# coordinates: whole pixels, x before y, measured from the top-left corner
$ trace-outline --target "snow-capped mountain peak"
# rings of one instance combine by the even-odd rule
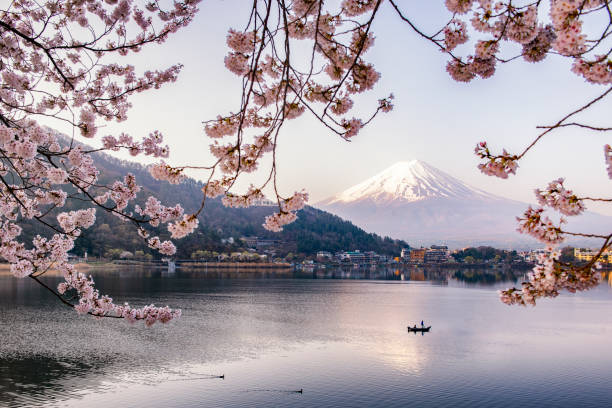
[[[378,203],[398,202],[412,202],[435,198],[467,198],[494,199],[495,197],[483,191],[476,189],[420,160],[411,160],[397,163],[378,174],[322,202],[327,205],[338,203],[353,203],[366,200]]]
[[[516,232],[516,217],[524,212],[528,204],[493,195],[473,187],[422,161],[414,160],[409,162],[399,162],[376,175],[324,201],[317,203],[318,207],[351,221],[367,231],[406,240],[412,245],[443,243],[456,247],[484,245],[493,245],[505,247],[525,247],[541,245],[534,240]],[[612,223],[612,218],[587,212],[575,225],[577,230],[607,231]]]

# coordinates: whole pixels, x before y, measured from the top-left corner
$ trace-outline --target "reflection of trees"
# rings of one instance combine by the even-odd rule
[[[73,397],[75,390],[82,390],[83,388],[94,389],[100,388],[102,377],[98,376],[91,376],[90,382],[85,384],[83,380],[90,372],[99,370],[104,364],[86,364],[76,361],[66,362],[44,357],[34,357],[36,358],[0,359],[0,406],[27,406],[47,404],[51,401],[56,401]],[[71,379],[80,378],[78,389]],[[32,386],[34,384],[41,386]]]
[[[492,284],[504,282],[515,282],[524,277],[524,271],[517,271],[510,269],[461,269],[453,272],[452,277],[462,282],[484,284]]]
[[[341,267],[336,268],[318,269],[309,272],[303,271],[297,271],[292,275],[297,278],[336,279],[360,279],[383,280],[428,281],[444,284],[451,278],[462,282],[474,284],[492,284],[506,282],[515,282],[523,277],[525,272],[506,268],[487,269],[479,268],[452,268],[435,266],[421,267],[412,266],[396,267],[363,268]]]

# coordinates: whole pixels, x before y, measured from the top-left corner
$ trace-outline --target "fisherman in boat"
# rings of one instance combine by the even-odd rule
[[[422,319],[421,323],[421,327],[424,327],[424,322]]]

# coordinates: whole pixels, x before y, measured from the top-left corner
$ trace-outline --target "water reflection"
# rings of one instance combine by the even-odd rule
[[[380,349],[379,353],[382,363],[404,374],[418,375],[422,374],[428,364],[430,355],[420,342],[416,341],[405,341],[405,339],[399,338],[386,343],[384,348]],[[410,335],[416,335],[416,333],[407,333]],[[419,338],[423,333],[418,334]]]
[[[607,278],[608,285],[611,287],[612,287],[612,271],[608,271],[604,273],[604,278]]]
[[[541,303],[536,309],[510,308],[497,301],[496,287],[508,286],[523,278],[523,271],[432,268],[392,268],[352,270],[274,271],[178,270],[174,273],[139,270],[91,271],[101,289],[120,300],[138,305],[151,301],[183,308],[184,316],[180,321],[148,329],[119,322],[76,317],[32,282],[0,275],[0,406],[19,407],[46,406],[128,406],[141,407],[254,406],[326,406],[401,407],[413,402],[421,406],[515,406],[604,405],[612,395],[604,379],[612,375],[612,353],[607,351],[612,330],[612,291],[606,284],[588,293]],[[423,320],[433,326],[431,333],[407,333],[405,326]],[[304,389],[302,396],[287,392]]]
[[[47,404],[63,399],[75,392],[74,381],[80,383],[78,388],[86,388],[92,391],[101,391],[101,378],[89,377],[90,374],[103,368],[108,362],[89,362],[57,360],[49,357],[36,356],[34,357],[12,358],[0,359],[0,404],[20,406],[35,406]]]
[[[492,268],[486,269],[480,268],[437,266],[420,267],[412,266],[402,267],[353,268],[349,267],[343,268],[315,269],[307,271],[285,272],[287,277],[314,279],[340,279],[408,281],[421,282],[429,281],[438,284],[447,284],[452,281],[476,285],[492,285],[504,283],[512,284],[525,279],[526,269]]]

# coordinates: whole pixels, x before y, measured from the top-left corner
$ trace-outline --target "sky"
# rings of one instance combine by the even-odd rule
[[[570,71],[570,60],[551,55],[543,63],[533,64],[520,60],[500,65],[492,78],[464,84],[453,81],[445,71],[447,57],[431,44],[419,37],[395,15],[392,7],[384,2],[373,28],[375,44],[365,57],[383,75],[374,90],[356,99],[356,116],[367,117],[379,99],[391,93],[395,94],[395,108],[391,113],[379,116],[349,143],[328,131],[315,119],[306,115],[287,123],[281,135],[278,151],[279,185],[285,197],[303,188],[309,192],[313,203],[335,194],[401,161],[420,159],[474,186],[500,196],[533,203],[533,190],[559,177],[565,177],[567,186],[580,195],[609,196],[612,184],[605,171],[603,145],[612,142],[611,135],[569,128],[552,132],[522,160],[517,175],[505,180],[482,175],[476,167],[479,161],[473,152],[476,143],[485,139],[495,152],[505,148],[512,152],[521,151],[537,134],[536,125],[551,124],[604,91],[603,87],[588,84]],[[133,107],[126,122],[109,124],[100,130],[101,134],[129,133],[138,138],[156,129],[162,131],[171,150],[170,163],[176,165],[209,165],[213,160],[208,150],[210,142],[203,130],[202,122],[238,109],[240,98],[240,79],[225,68],[222,60],[228,51],[225,40],[229,27],[240,28],[245,24],[249,8],[244,0],[203,0],[199,13],[191,25],[177,33],[161,46],[147,47],[141,52],[124,59],[141,70],[163,68],[179,62],[185,65],[177,82],[132,97]],[[450,18],[442,1],[401,0],[401,4],[421,27],[435,31]],[[611,117],[612,107],[608,99],[582,116],[586,123],[610,126],[603,121]],[[612,208],[589,205],[589,209],[612,216]],[[468,45],[458,50],[465,55],[472,51]],[[237,187],[245,188],[252,179],[247,179]],[[190,173],[197,178],[204,178],[203,173]],[[508,50],[519,51],[517,46],[507,46]]]

